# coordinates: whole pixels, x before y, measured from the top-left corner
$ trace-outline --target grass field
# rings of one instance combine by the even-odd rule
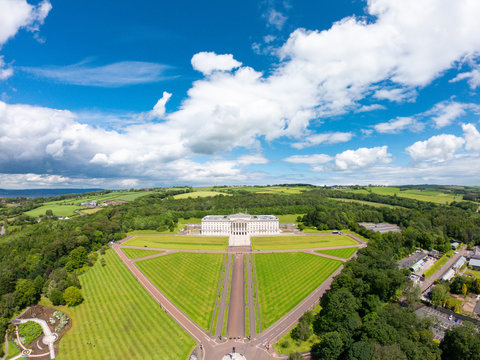
[[[229,194],[213,191],[193,191],[195,192],[191,192],[182,194],[179,194],[172,196],[176,199],[196,198],[201,197],[207,197],[212,196],[210,197],[216,196],[222,194],[222,195],[231,196],[231,194]]]
[[[323,250],[319,250],[315,252],[320,253],[335,256],[341,258],[347,259],[355,253],[358,249],[359,248],[356,247],[352,248],[337,249]]]
[[[376,207],[393,207],[393,206],[386,204],[385,204],[374,202],[365,201],[353,199],[332,198],[331,198],[330,199],[332,200],[344,202],[351,202],[360,204],[365,205]]]
[[[96,196],[88,195],[89,196],[80,195],[77,197],[57,201],[45,202],[44,205],[26,212],[24,214],[34,217],[45,215],[46,210],[51,210],[55,216],[70,216],[75,215],[75,210],[79,210],[84,208],[84,206],[78,205],[82,202],[95,200],[100,203],[108,200],[112,200],[116,201],[120,200],[127,201],[132,201],[139,197],[147,195],[151,192],[141,191],[134,192],[126,191],[113,191],[113,192]]]
[[[81,213],[88,214],[86,215],[91,214],[92,214],[102,210],[104,208],[90,208],[86,209],[82,209],[81,212]]]
[[[135,249],[126,248],[122,248],[122,251],[131,259],[135,259],[151,255],[162,253],[162,251],[151,250]]]
[[[298,253],[281,253],[259,254],[254,255],[256,268],[259,297],[259,304],[261,315],[262,329],[266,329],[289,311],[299,303],[329,277],[343,262],[300,252]]]
[[[139,268],[158,288],[196,323],[208,332],[215,307],[217,292],[219,285],[224,256],[223,254],[178,253],[174,253],[159,257],[140,261],[136,263]]]
[[[166,236],[140,236],[132,238],[123,243],[124,245],[135,246],[140,246],[154,248],[177,249],[202,250],[226,250],[228,243],[228,238],[224,237],[180,236],[171,235],[173,236],[164,235]]]
[[[301,217],[305,214],[289,214],[285,215],[275,215],[279,218],[279,222],[282,223],[297,223],[297,217],[299,216]]]
[[[468,269],[466,269],[465,272],[466,274],[470,274],[471,275],[476,279],[480,279],[480,271]]]
[[[351,245],[355,245],[359,243],[347,236],[339,235],[321,235],[284,236],[268,237],[252,237],[252,246],[253,250],[270,250],[293,249],[298,249],[317,248],[338,246]]]
[[[8,341],[8,346],[9,346],[7,355],[6,356],[6,360],[10,359],[20,354],[20,351],[15,343],[9,340]]]
[[[424,273],[426,279],[427,278],[431,276],[443,266],[450,258],[453,254],[454,252],[455,251],[451,250],[445,254],[432,266]]]
[[[314,334],[306,341],[295,340],[291,336],[291,330],[281,338],[274,346],[279,354],[289,354],[295,352],[305,352],[310,350],[313,344],[317,343],[321,340]]]
[[[105,253],[106,266],[102,267],[98,262],[80,278],[83,293],[85,300],[82,304],[72,308],[58,307],[72,319],[72,327],[61,340],[58,360],[67,360],[142,359],[187,359],[195,344],[194,340],[169,316],[164,312],[127,269],[111,249]],[[51,306],[45,298],[41,303]],[[86,345],[90,341],[93,345]]]
[[[381,195],[385,195],[392,196],[396,194],[399,197],[408,198],[417,200],[422,201],[435,202],[433,203],[443,204],[450,203],[454,201],[462,201],[462,195],[456,195],[449,193],[439,192],[441,191],[425,190],[412,189],[402,190],[397,187],[366,187],[367,191],[362,189],[360,190],[351,190],[347,189],[343,191],[362,193],[366,193],[370,192],[375,193]]]

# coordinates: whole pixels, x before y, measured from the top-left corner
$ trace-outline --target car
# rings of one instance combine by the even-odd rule
[[[448,319],[451,321],[453,320],[453,315],[450,315]]]

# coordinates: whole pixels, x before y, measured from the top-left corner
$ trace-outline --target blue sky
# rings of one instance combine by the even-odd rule
[[[480,3],[466,0],[273,1],[222,1],[130,2],[66,1],[0,0],[0,188],[93,187],[115,188],[174,185],[305,183],[320,184],[414,184],[425,183],[479,185],[480,165],[479,101]]]

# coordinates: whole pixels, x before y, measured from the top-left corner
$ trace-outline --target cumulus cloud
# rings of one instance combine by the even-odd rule
[[[382,164],[386,164],[392,161],[390,152],[388,153],[388,146],[380,146],[382,147],[364,148],[360,148],[356,150],[347,150],[335,156],[335,166],[337,170],[346,171],[355,169],[368,167],[378,163]]]
[[[460,73],[454,78],[449,82],[457,82],[463,80],[467,80],[468,83],[471,89],[474,90],[478,87],[480,86],[480,66],[479,64],[475,64],[470,72],[466,72]]]
[[[52,7],[48,0],[44,0],[36,6],[28,4],[26,0],[0,0],[0,47],[16,34],[20,28],[27,28],[27,30],[33,32],[38,31],[40,24],[41,26]]]
[[[464,134],[465,142],[465,149],[469,151],[473,151],[480,152],[480,134],[476,127],[473,124],[470,123],[466,124],[462,124],[462,129]]]
[[[434,136],[424,141],[419,141],[406,148],[406,150],[414,161],[431,161],[442,162],[453,158],[456,152],[462,148],[465,141],[463,138],[448,134],[442,134],[440,135]]]
[[[215,71],[231,71],[232,69],[240,67],[243,64],[234,59],[232,54],[224,54],[218,55],[213,52],[201,52],[194,55],[191,60],[192,65],[195,70],[199,71],[205,75],[209,75]]]
[[[155,118],[162,118],[165,114],[166,109],[165,108],[166,104],[170,98],[171,98],[172,94],[165,91],[164,91],[162,96],[157,102],[153,109],[150,113],[151,116]]]
[[[306,136],[301,142],[296,142],[291,144],[291,146],[297,149],[302,149],[308,147],[324,144],[332,144],[346,142],[350,141],[353,136],[353,132],[328,132],[330,133],[315,134]]]
[[[169,68],[169,66],[155,63],[134,61],[127,61],[98,66],[93,65],[86,60],[76,64],[58,67],[20,67],[22,71],[29,73],[41,78],[51,79],[58,82],[76,85],[103,87],[112,87],[112,88],[131,85],[148,83],[161,81],[170,78],[164,74]]]
[[[396,118],[384,123],[380,123],[374,126],[374,129],[379,133],[396,134],[406,129],[411,131],[416,132],[423,130],[424,124],[416,121],[413,117],[398,117]]]
[[[461,117],[466,114],[466,109],[470,106],[467,104],[460,103],[453,101],[445,101],[437,104],[429,111],[424,115],[431,116],[436,128],[438,129],[450,125],[457,119]]]

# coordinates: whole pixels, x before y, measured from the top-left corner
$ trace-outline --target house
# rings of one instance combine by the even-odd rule
[[[473,255],[470,257],[473,259],[480,259],[480,249],[479,247],[475,247],[473,251]]]
[[[452,249],[455,250],[459,247],[460,244],[457,242],[453,242],[451,245]]]

